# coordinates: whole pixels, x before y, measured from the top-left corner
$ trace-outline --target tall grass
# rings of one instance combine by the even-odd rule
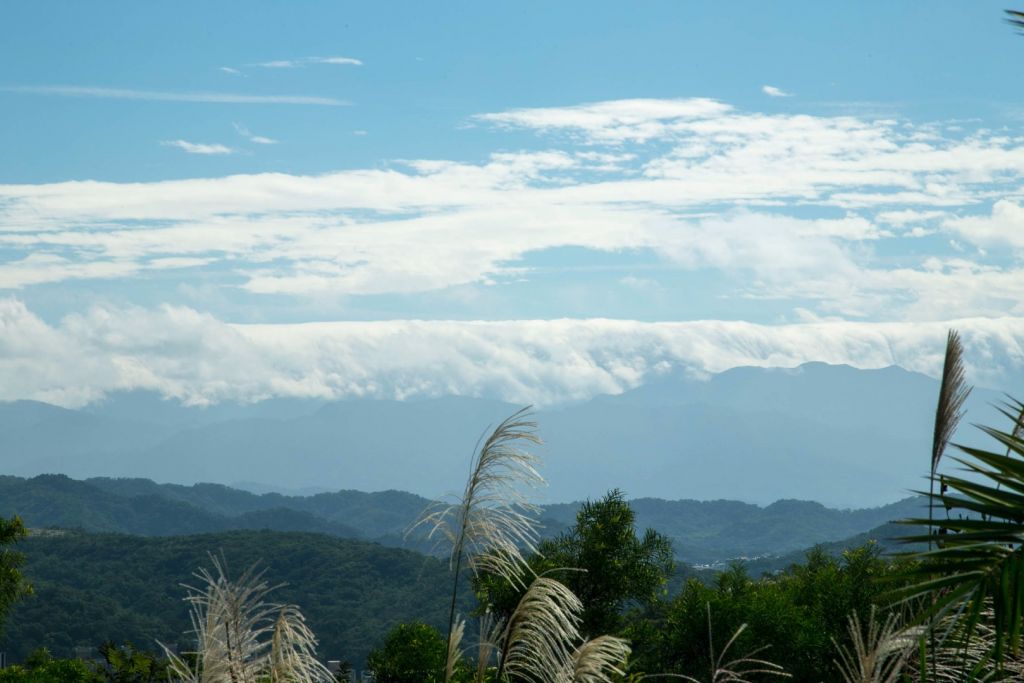
[[[263,572],[252,566],[236,580],[229,579],[223,560],[211,556],[213,570],[202,568],[195,575],[200,582],[197,587],[187,587],[191,621],[196,639],[193,664],[164,647],[173,680],[185,683],[312,683],[334,681],[333,676],[315,656],[317,641],[299,609],[293,605],[272,602],[268,598],[273,588],[263,579]]]
[[[449,562],[453,576],[446,641],[445,683],[451,681],[461,654],[465,622],[455,614],[460,576],[465,567],[476,574],[492,574],[526,591],[506,623],[490,624],[486,617],[481,628],[476,674],[476,681],[486,680],[491,657],[496,657],[495,680],[525,679],[542,683],[608,683],[619,674],[631,649],[625,640],[607,635],[583,642],[579,629],[583,607],[576,595],[561,582],[546,576],[534,576],[525,557],[537,551],[539,508],[529,499],[530,492],[547,484],[538,471],[541,459],[521,447],[541,443],[527,407],[501,422],[476,450],[462,495],[451,502],[438,502],[429,507],[412,527],[428,526],[430,535],[449,544]]]

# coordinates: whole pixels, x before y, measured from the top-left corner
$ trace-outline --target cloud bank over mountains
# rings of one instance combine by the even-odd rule
[[[946,327],[961,327],[972,355],[974,381],[998,387],[1021,369],[1024,332],[1023,208],[1024,138],[974,122],[923,122],[858,115],[743,111],[717,99],[620,99],[565,107],[527,108],[480,114],[465,121],[465,135],[493,137],[493,151],[476,159],[414,159],[321,174],[261,173],[129,183],[88,180],[0,186],[0,392],[2,398],[36,398],[73,407],[118,389],[147,388],[194,403],[285,395],[410,397],[446,394],[487,395],[525,403],[552,404],[622,391],[666,371],[709,373],[740,365],[793,365],[812,360],[874,368],[893,364],[936,375]],[[626,318],[679,320],[677,300],[693,302],[704,312],[738,301],[748,322],[565,319],[567,298],[598,301],[612,289],[644,309]],[[41,312],[59,291],[104,286],[98,305],[55,314]],[[436,313],[433,296],[464,302],[463,315]],[[305,323],[252,314],[283,307],[299,310]],[[364,303],[380,322],[357,322]]]
[[[113,391],[148,389],[190,404],[257,401],[271,397],[360,398],[408,399],[452,395],[474,396],[547,406],[621,392],[657,378],[680,373],[697,378],[739,366],[793,367],[812,360],[872,369],[896,365],[936,377],[941,369],[945,330],[952,325],[962,331],[969,352],[968,372],[972,382],[999,388],[1024,377],[1024,318],[974,319],[935,322],[871,323],[836,321],[781,325],[762,325],[736,321],[644,322],[617,320],[414,321],[348,322],[293,324],[228,324],[190,308],[165,306],[155,310],[99,308],[66,317],[57,325],[47,324],[15,299],[0,300],[0,399],[31,398],[70,407],[88,404]]]

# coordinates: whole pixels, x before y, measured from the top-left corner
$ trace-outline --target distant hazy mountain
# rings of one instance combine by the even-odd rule
[[[781,498],[812,500],[840,507],[871,507],[894,501],[921,487],[927,464],[938,382],[900,369],[859,370],[844,366],[808,364],[792,370],[739,368],[702,380],[668,377],[626,393],[537,412],[549,489],[544,495],[549,502],[593,498],[616,486],[633,497],[745,500],[765,504]],[[24,476],[57,471],[77,477],[143,477],[173,483],[244,481],[257,490],[354,489],[367,491],[401,489],[432,498],[461,487],[477,438],[519,406],[483,399],[448,397],[407,402],[278,400],[247,406],[184,407],[143,393],[117,396],[86,410],[71,411],[33,402],[0,403],[0,472]],[[1002,397],[994,392],[976,391],[972,396],[968,421],[1000,425],[1003,421],[989,405]],[[977,431],[965,426],[957,439],[978,443]]]
[[[255,529],[325,533],[337,537],[373,540],[386,545],[429,551],[434,545],[417,534],[408,539],[404,533],[428,503],[426,499],[400,491],[369,493],[349,490],[303,497],[268,494],[259,495],[215,484],[181,485],[157,484],[149,480],[98,478],[80,482],[61,475],[41,475],[34,478],[0,477],[0,516],[21,515],[31,528],[74,528],[92,532],[115,532],[146,536],[159,536]],[[892,520],[919,515],[922,509],[919,499],[909,499],[878,508],[855,510],[834,510],[813,502],[784,500],[765,507],[734,501],[669,501],[647,498],[631,501],[640,529],[651,527],[670,538],[679,559],[690,564],[721,562],[734,558],[786,554],[818,543],[835,542],[859,534]],[[542,513],[546,535],[556,535],[574,523],[578,503],[545,506]]]

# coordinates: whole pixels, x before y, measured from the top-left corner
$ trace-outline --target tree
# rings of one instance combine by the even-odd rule
[[[168,666],[169,662],[153,653],[140,650],[130,643],[119,646],[111,641],[106,641],[99,646],[100,661],[94,665],[99,680],[109,683],[155,683],[168,680],[169,675]]]
[[[429,683],[438,680],[445,668],[446,656],[446,647],[445,640],[435,628],[420,622],[397,625],[389,634],[381,647],[372,651],[367,660],[368,667],[373,670],[376,682],[384,683]]]
[[[11,548],[16,542],[26,537],[27,532],[21,519],[17,516],[10,519],[0,518],[0,630],[13,603],[22,597],[31,593],[31,587],[25,580],[20,570],[24,560],[24,555]]]
[[[40,648],[32,653],[22,665],[16,665],[0,670],[0,683],[99,683],[100,679],[89,667],[85,662],[75,659],[55,659],[46,648]]]
[[[584,608],[580,633],[587,637],[620,632],[623,626],[622,613],[628,606],[647,604],[656,598],[674,567],[670,540],[650,528],[639,538],[635,529],[635,514],[620,490],[614,489],[600,500],[584,502],[577,514],[576,524],[557,538],[544,540],[529,560],[530,568],[537,574],[553,574],[580,598]],[[482,575],[474,582],[482,603],[499,617],[506,618],[518,603],[524,591],[493,575]]]

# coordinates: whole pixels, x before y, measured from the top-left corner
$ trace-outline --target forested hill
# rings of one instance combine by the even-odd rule
[[[428,503],[426,499],[400,491],[377,492],[341,491],[308,496],[260,495],[216,484],[179,485],[159,484],[143,479],[94,479],[79,481],[58,475],[44,475],[32,478],[0,477],[0,516],[20,515],[31,528],[57,527],[152,536],[219,532],[236,529],[266,529],[323,533],[342,538],[359,538],[389,545],[425,549],[425,544],[403,539],[403,533]],[[735,501],[668,501],[642,497],[631,501],[640,528],[652,527],[672,539],[677,557],[688,563],[712,563],[743,556],[779,555],[801,550],[818,543],[838,541],[867,531],[892,520],[920,515],[921,504],[914,498],[882,507],[857,510],[835,510],[808,501],[780,501],[764,507]],[[572,524],[578,503],[548,505],[544,510],[545,533],[554,535]]]
[[[191,647],[186,632],[189,627],[183,584],[197,584],[192,574],[201,566],[211,567],[209,553],[223,553],[234,576],[259,560],[269,584],[286,583],[273,594],[277,600],[299,604],[321,641],[320,655],[326,658],[344,658],[358,666],[394,625],[418,619],[441,627],[446,618],[450,575],[444,562],[412,552],[360,541],[333,538],[323,535],[261,531],[238,532],[157,538],[72,532],[34,536],[18,545],[28,559],[23,572],[34,585],[35,594],[19,603],[8,619],[4,644],[13,662],[20,660],[35,647],[44,646],[59,656],[71,656],[74,646],[97,646],[102,639],[128,640],[145,649],[157,649],[156,641]]]

